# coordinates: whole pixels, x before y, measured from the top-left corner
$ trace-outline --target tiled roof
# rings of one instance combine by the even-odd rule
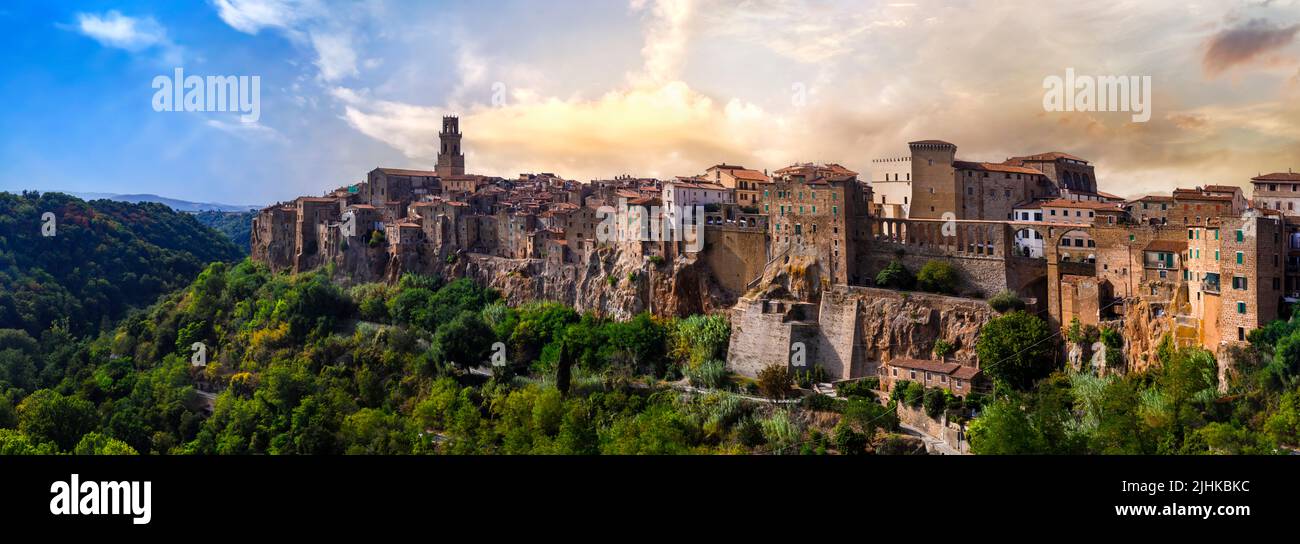
[[[1252,181],[1277,181],[1300,182],[1300,173],[1289,173],[1273,173],[1262,175],[1252,178]]]

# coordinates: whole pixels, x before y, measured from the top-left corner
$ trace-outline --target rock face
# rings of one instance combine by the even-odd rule
[[[789,355],[797,350],[796,342],[803,342],[808,363],[820,365],[832,379],[848,379],[877,375],[879,363],[899,358],[932,359],[935,341],[945,339],[956,348],[947,360],[977,367],[974,349],[979,329],[996,314],[985,302],[976,300],[862,287],[835,286],[821,292],[821,300],[816,304],[790,299],[747,297],[738,302],[732,314],[732,334],[728,360],[733,371],[751,376],[766,365],[790,364]]]
[[[663,316],[680,316],[724,310],[734,304],[735,296],[716,284],[706,264],[690,254],[658,265],[637,252],[611,247],[592,252],[585,263],[565,263],[542,259],[514,259],[464,252],[448,256],[411,253],[399,254],[358,244],[326,247],[326,260],[347,283],[395,282],[405,273],[438,274],[446,278],[467,277],[501,292],[504,299],[512,305],[541,300],[556,301],[573,307],[580,312],[593,312],[604,317],[628,319],[643,311]]]
[[[1146,300],[1138,300],[1125,305],[1122,324],[1115,324],[1122,327],[1121,332],[1125,340],[1124,353],[1126,370],[1140,372],[1158,363],[1157,349],[1162,339],[1174,330],[1174,321],[1167,311],[1165,304],[1150,302]]]

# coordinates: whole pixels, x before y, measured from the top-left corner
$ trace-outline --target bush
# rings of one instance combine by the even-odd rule
[[[801,399],[800,406],[806,410],[819,411],[836,411],[836,407],[837,401],[832,397],[822,394],[814,394]]]
[[[919,383],[906,380],[899,380],[894,385],[890,398],[904,405],[915,408],[921,406],[926,388]]]
[[[933,354],[941,360],[945,359],[949,355],[955,351],[956,347],[954,344],[943,339],[939,339],[935,341],[933,348]]]
[[[846,398],[857,398],[873,400],[877,397],[874,390],[879,388],[879,379],[874,377],[857,380],[837,383],[835,387],[838,396]]]
[[[818,365],[813,365],[812,367],[804,369],[796,369],[793,374],[795,381],[800,388],[808,389],[817,383],[824,383],[827,379],[827,375],[824,369]]]
[[[932,418],[938,418],[953,402],[955,398],[950,392],[941,388],[931,388],[924,391],[923,398],[923,404],[927,415]]]
[[[859,455],[865,453],[866,448],[868,441],[866,436],[856,431],[849,425],[842,421],[841,423],[837,424],[833,432],[833,442],[835,447],[841,454],[848,455]]]
[[[905,290],[912,289],[916,282],[915,278],[899,261],[894,260],[877,274],[875,281],[877,286],[887,288]]]
[[[920,289],[925,291],[946,294],[951,294],[955,293],[960,280],[957,270],[949,262],[937,260],[929,260],[922,268],[917,276],[917,283]]]
[[[1026,306],[1025,302],[1018,297],[1013,291],[1005,290],[998,293],[989,299],[988,303],[993,309],[999,313],[1004,313],[1011,311],[1024,310]]]
[[[370,238],[368,242],[369,247],[374,248],[384,245],[386,242],[386,237],[383,231],[379,230],[374,230],[372,233]]]
[[[656,255],[651,255],[648,259],[650,263],[656,266],[662,266],[665,262],[664,256]]]
[[[787,367],[782,364],[774,363],[760,370],[758,374],[758,389],[763,396],[773,399],[784,399],[788,397],[791,391],[792,377]]]
[[[684,372],[692,386],[716,389],[724,387],[727,382],[728,373],[725,363],[720,360],[712,360],[693,366],[688,365],[684,367]]]

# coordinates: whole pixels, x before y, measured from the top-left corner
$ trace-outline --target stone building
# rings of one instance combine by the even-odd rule
[[[1289,172],[1283,173],[1273,173],[1260,175],[1251,179],[1251,183],[1253,187],[1252,199],[1256,208],[1278,210],[1286,215],[1300,216],[1300,182],[1300,174]]]

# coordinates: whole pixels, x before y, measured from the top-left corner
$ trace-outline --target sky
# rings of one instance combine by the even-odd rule
[[[1129,197],[1204,184],[1247,185],[1255,174],[1300,169],[1300,0],[935,1],[729,0],[478,1],[162,0],[154,1],[7,2],[0,6],[0,35],[6,54],[0,66],[0,188],[154,194],[197,201],[263,205],[358,182],[374,167],[432,168],[442,114],[459,114],[469,172],[507,177],[526,172],[551,172],[582,181],[626,174],[657,177],[698,174],[717,162],[771,170],[797,162],[836,162],[868,175],[872,158],[903,156],[910,140],[940,139],[955,143],[960,159],[995,162],[1019,155],[1061,150],[1094,162],[1101,190]],[[1081,75],[1151,77],[1151,120],[1139,123],[1127,112],[1045,111],[1044,80],[1069,70]],[[154,80],[178,68],[193,76],[259,76],[260,116],[252,123],[229,111],[156,111]]]

